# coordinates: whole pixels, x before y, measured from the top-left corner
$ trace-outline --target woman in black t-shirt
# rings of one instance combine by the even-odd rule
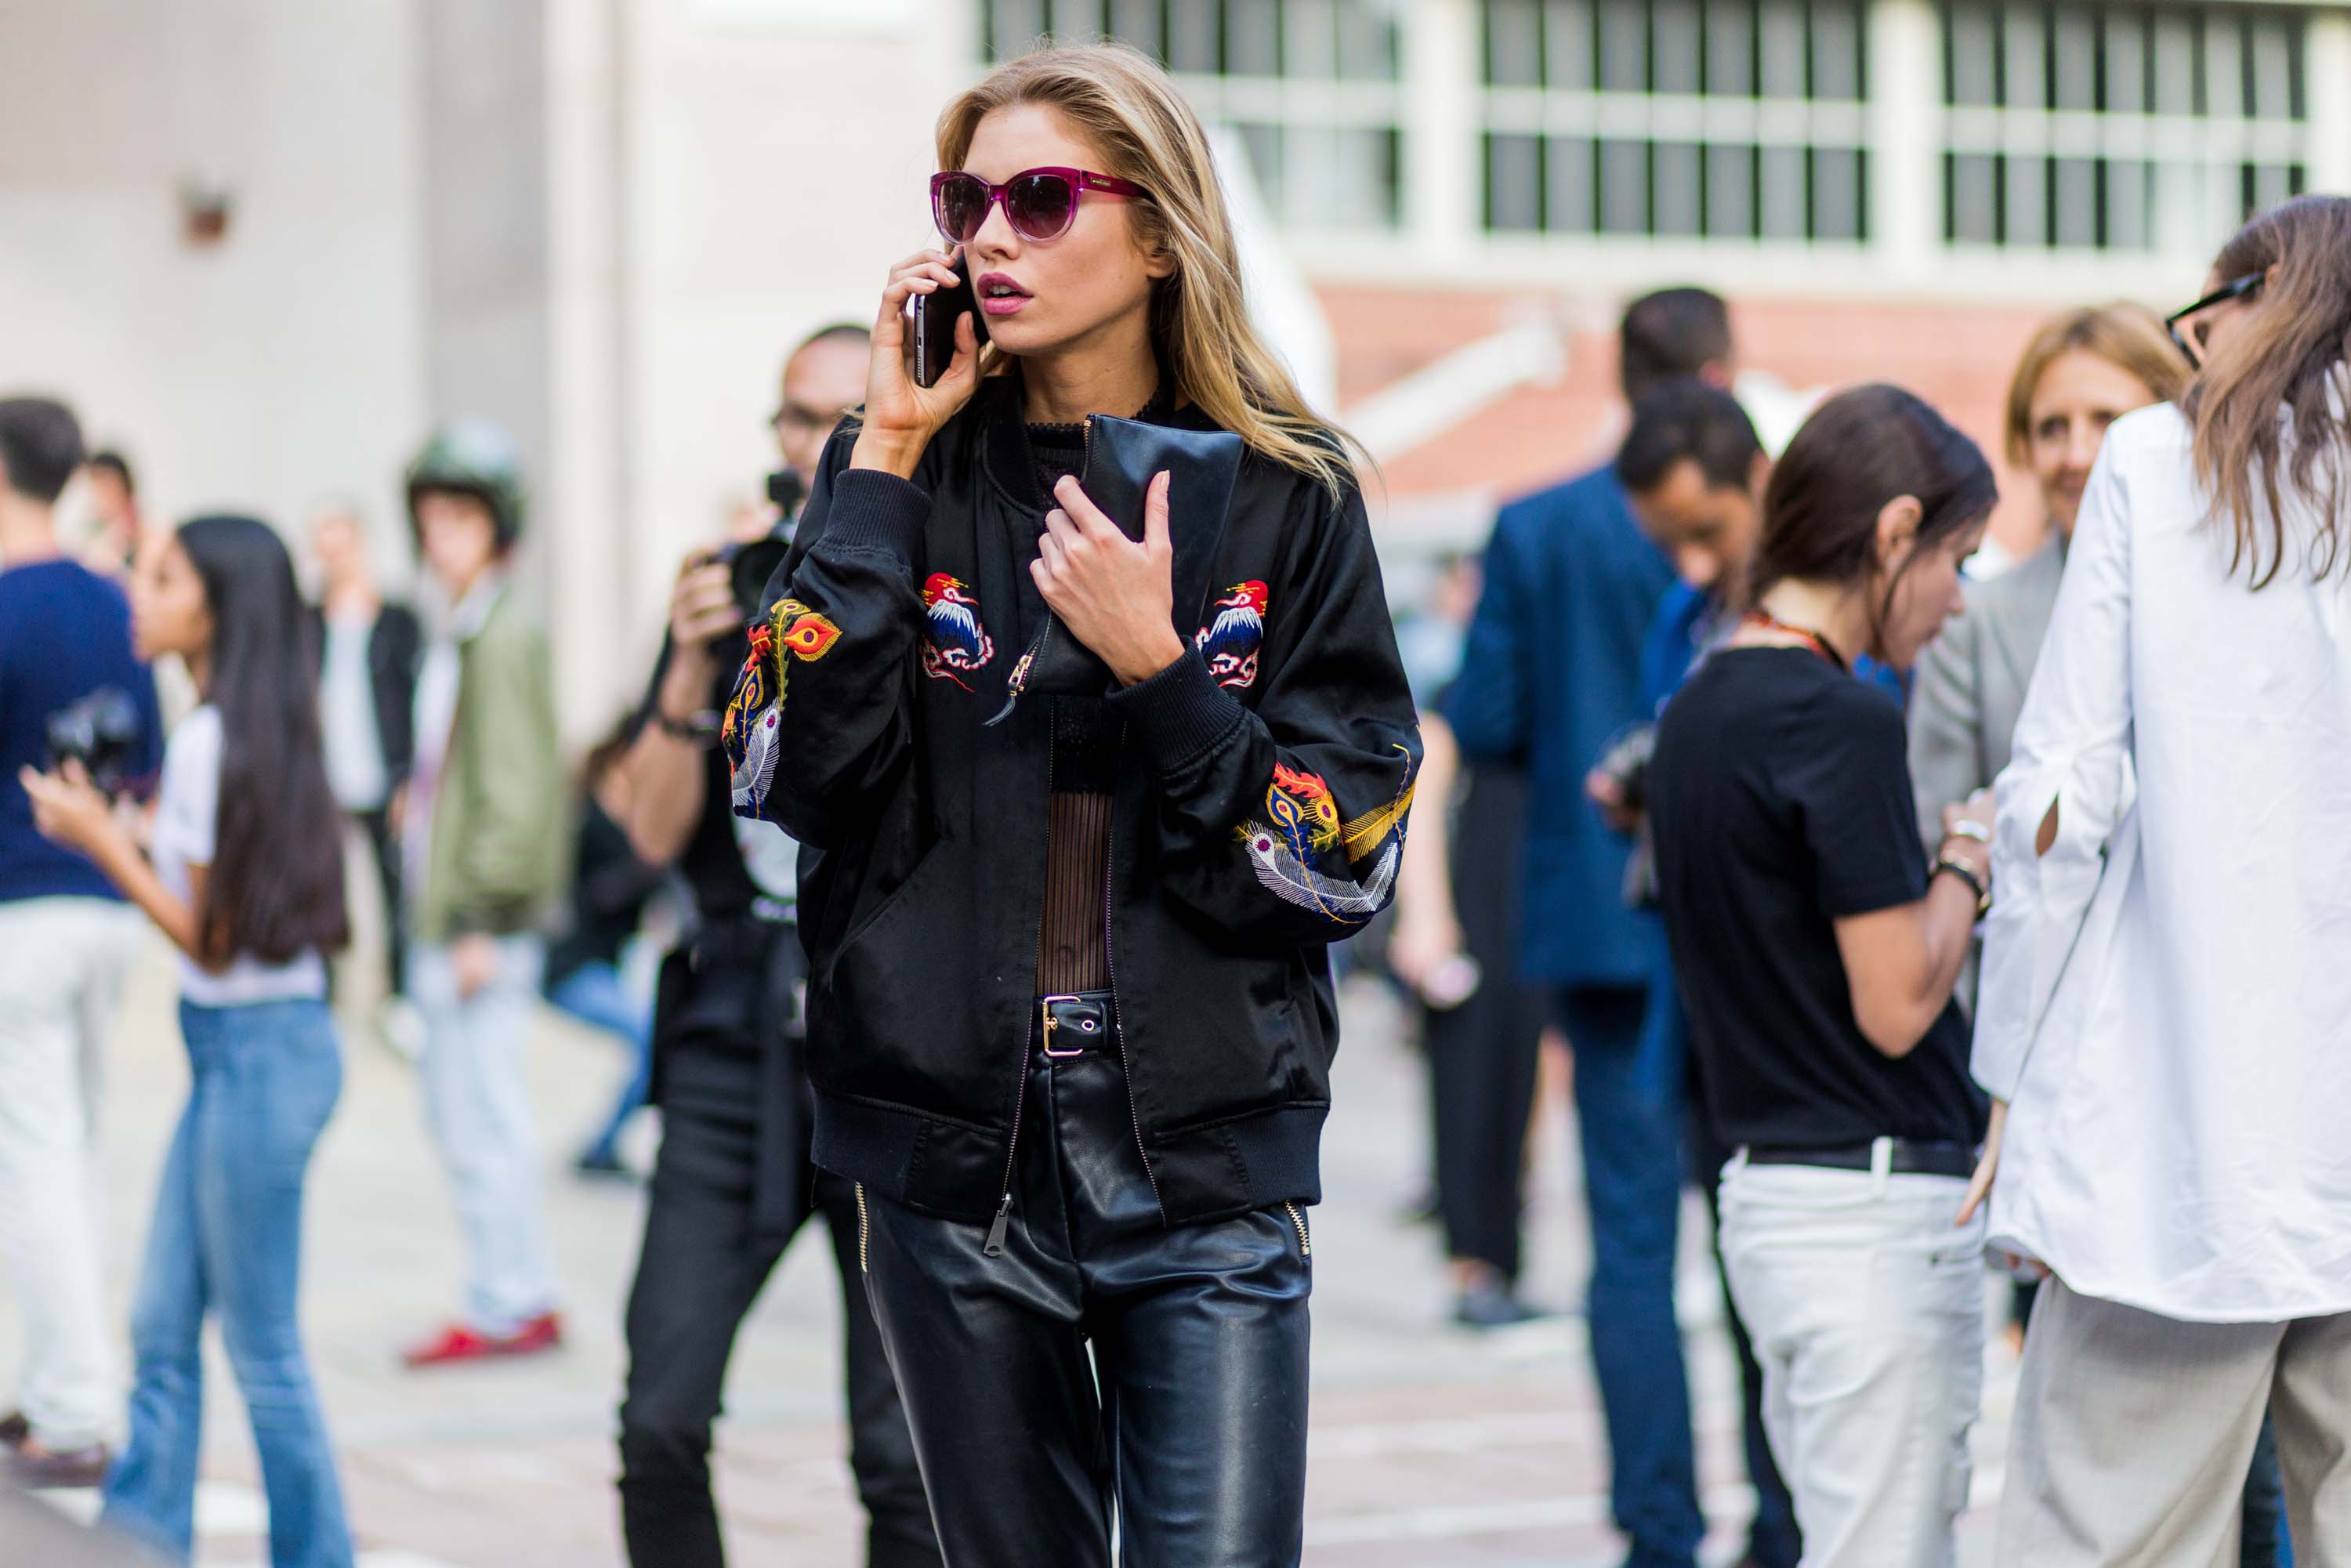
[[[1664,711],[1649,779],[1661,902],[1715,1131],[1737,1152],[1722,1174],[1721,1239],[1730,1285],[1765,1373],[1766,1428],[1794,1496],[1808,1567],[1950,1564],[1980,1383],[1982,1228],[1969,1179],[1986,1127],[1983,1100],[1966,1076],[1967,1029],[1950,997],[1989,887],[1988,796],[1950,810],[1948,838],[1931,868],[1917,847],[1901,709],[1850,669],[1862,655],[1905,669],[1960,605],[1959,564],[1980,542],[1997,490],[1975,445],[1912,395],[1882,384],[1848,391],[1822,406],[1789,446],[1768,486],[1754,608]]]

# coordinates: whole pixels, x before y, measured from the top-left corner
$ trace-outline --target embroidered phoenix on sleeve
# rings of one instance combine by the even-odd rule
[[[1361,925],[1384,906],[1400,865],[1404,825],[1416,786],[1408,768],[1393,802],[1343,824],[1332,792],[1322,777],[1277,763],[1266,800],[1265,820],[1247,822],[1236,833],[1262,886],[1287,902],[1320,913],[1339,925]],[[1340,878],[1316,869],[1316,861],[1335,847],[1341,850],[1350,872],[1369,860],[1369,873]]]

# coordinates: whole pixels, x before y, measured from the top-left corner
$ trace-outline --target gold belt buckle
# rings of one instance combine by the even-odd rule
[[[1046,996],[1040,1001],[1040,1016],[1042,1026],[1042,1052],[1048,1059],[1060,1060],[1081,1056],[1086,1052],[1083,1046],[1070,1050],[1055,1050],[1053,1044],[1053,1035],[1060,1026],[1052,1012],[1055,1003],[1081,1001],[1081,998],[1073,994]]]

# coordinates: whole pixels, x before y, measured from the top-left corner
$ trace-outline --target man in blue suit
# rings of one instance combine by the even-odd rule
[[[1611,827],[1585,794],[1585,776],[1623,733],[1652,717],[1642,698],[1643,650],[1652,619],[1676,576],[1672,563],[1644,533],[1610,465],[1503,507],[1485,559],[1486,584],[1447,714],[1467,757],[1523,766],[1531,779],[1520,966],[1525,978],[1552,989],[1574,1056],[1573,1081],[1594,1256],[1586,1317],[1612,1458],[1612,1512],[1632,1546],[1625,1568],[1692,1568],[1705,1523],[1698,1501],[1687,1376],[1673,1299],[1684,1106],[1679,1058],[1644,1042],[1653,988],[1665,969],[1660,925],[1627,905],[1624,885],[1631,840]],[[1625,311],[1621,329],[1621,382],[1629,402],[1677,375],[1727,382],[1731,343],[1725,304],[1706,290],[1675,287],[1639,298]]]

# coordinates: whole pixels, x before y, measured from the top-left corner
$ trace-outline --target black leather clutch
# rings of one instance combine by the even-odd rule
[[[1081,485],[1088,497],[1133,540],[1143,538],[1147,489],[1158,472],[1170,473],[1169,507],[1175,612],[1179,632],[1186,615],[1196,615],[1207,601],[1211,572],[1245,450],[1240,437],[1226,432],[1188,430],[1127,419],[1092,415],[1087,422]],[[1103,661],[1070,633],[1050,610],[1039,632],[1011,669],[1005,705],[987,723],[1001,723],[1027,693],[1101,696],[1114,688],[1115,679]]]

